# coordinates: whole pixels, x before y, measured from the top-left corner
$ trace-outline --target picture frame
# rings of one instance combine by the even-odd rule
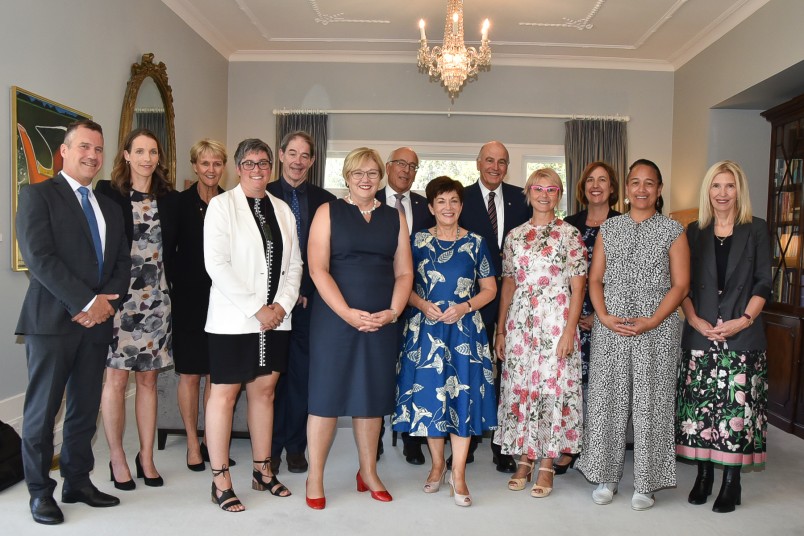
[[[20,189],[28,185],[50,179],[60,171],[62,163],[60,149],[66,128],[71,123],[85,119],[93,119],[90,115],[13,85],[11,89],[12,191],[12,270],[17,271],[28,271],[22,258],[16,238],[15,220]]]

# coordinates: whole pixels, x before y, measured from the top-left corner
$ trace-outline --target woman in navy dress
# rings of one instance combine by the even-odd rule
[[[318,209],[311,225],[308,247],[309,271],[317,291],[312,303],[311,320],[310,361],[308,438],[309,468],[307,487],[307,504],[314,509],[325,508],[323,472],[339,416],[351,416],[359,455],[359,470],[356,477],[358,491],[370,491],[374,499],[386,502],[392,499],[376,472],[376,450],[383,416],[393,412],[395,369],[398,347],[398,329],[393,324],[406,305],[412,286],[412,269],[409,237],[404,217],[398,210],[374,200],[385,167],[380,156],[374,149],[358,148],[345,157],[343,173],[349,192],[345,198],[332,201]]]
[[[495,272],[490,254],[483,238],[457,226],[463,206],[463,185],[444,175],[431,181],[425,188],[429,207],[436,219],[436,226],[416,233],[412,239],[415,285],[408,302],[412,307],[404,332],[404,341],[397,370],[397,406],[392,420],[395,431],[408,432],[412,436],[426,437],[432,460],[432,467],[423,488],[425,493],[437,493],[446,473],[444,453],[446,436],[450,437],[453,461],[449,483],[457,505],[469,506],[473,503],[464,477],[471,437],[497,427],[491,357],[488,347],[488,339],[479,309],[494,299],[496,292]]]

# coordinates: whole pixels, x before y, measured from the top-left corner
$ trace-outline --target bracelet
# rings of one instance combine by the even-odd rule
[[[496,335],[504,335],[504,331],[498,331],[500,332],[496,332]]]
[[[749,324],[749,326],[753,324],[753,317],[749,314],[744,312],[742,316],[748,320]]]
[[[467,313],[471,313],[473,310],[473,308],[470,301],[468,299],[466,303],[468,305],[468,309]]]
[[[398,319],[397,312],[392,308],[388,309],[392,312],[392,319],[390,323],[396,323]]]

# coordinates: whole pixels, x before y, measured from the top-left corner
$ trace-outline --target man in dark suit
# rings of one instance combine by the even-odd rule
[[[497,141],[490,141],[482,146],[477,159],[477,168],[480,173],[478,182],[467,187],[464,192],[464,206],[460,218],[459,225],[484,237],[492,257],[497,275],[497,294],[494,300],[480,310],[488,336],[493,355],[494,342],[501,286],[500,279],[502,268],[502,248],[504,238],[510,230],[527,221],[531,215],[531,211],[525,200],[522,188],[503,183],[508,171],[509,161],[509,153],[503,144]],[[491,446],[497,470],[501,472],[513,473],[517,467],[511,456],[500,454],[500,446],[492,442]],[[499,399],[500,383],[499,370],[495,375],[495,393]],[[473,438],[470,454],[471,460],[477,443]]]
[[[281,376],[276,387],[274,409],[274,430],[272,444],[272,470],[278,474],[283,449],[287,454],[288,471],[296,473],[306,472],[308,466],[305,456],[307,441],[306,433],[308,400],[310,300],[315,289],[307,266],[307,244],[310,225],[318,207],[335,198],[333,194],[308,182],[309,171],[315,161],[315,144],[308,132],[296,131],[286,135],[281,141],[278,153],[281,169],[279,179],[267,185],[268,192],[286,202],[291,208],[296,219],[299,242],[304,264],[299,299],[292,312],[292,325],[287,372]]]
[[[91,183],[103,164],[103,137],[101,127],[92,121],[82,121],[68,126],[60,151],[64,169],[53,179],[25,187],[20,192],[16,221],[16,230],[19,247],[30,273],[30,282],[15,333],[25,336],[28,376],[23,419],[23,460],[32,516],[37,523],[57,524],[65,519],[53,496],[57,482],[49,477],[53,456],[53,427],[66,389],[66,402],[59,470],[63,478],[62,503],[82,502],[94,507],[116,506],[120,500],[97,490],[88,477],[94,465],[91,441],[95,433],[107,352],[112,338],[112,318],[120,295],[125,294],[129,284],[131,261],[120,208],[107,198],[92,194]]]
[[[386,164],[387,186],[377,192],[376,198],[380,201],[396,208],[406,216],[409,234],[434,226],[435,222],[434,216],[429,210],[426,198],[411,191],[417,173],[419,160],[417,154],[410,147],[399,147],[391,153]],[[416,465],[421,465],[426,463],[422,449],[425,438],[413,438],[405,431],[402,435],[403,445],[403,453],[407,462]],[[377,455],[382,454],[382,432]],[[400,323],[400,338],[404,323]]]

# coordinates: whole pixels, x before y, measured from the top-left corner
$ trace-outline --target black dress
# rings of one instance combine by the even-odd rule
[[[203,375],[209,374],[209,359],[208,336],[204,329],[209,302],[209,292],[211,281],[204,267],[203,228],[207,205],[198,194],[197,182],[179,194],[177,206],[177,250],[174,263],[176,276],[172,277],[171,288],[173,315],[173,355],[176,373]],[[218,193],[223,193],[222,189],[218,187]]]
[[[269,330],[261,333],[229,334],[209,334],[210,361],[211,369],[211,382],[220,384],[231,384],[248,382],[261,375],[286,371],[290,335],[290,331]],[[246,197],[247,202],[261,235],[268,268],[268,294],[265,304],[273,303],[277,292],[281,271],[283,248],[281,231],[271,202],[267,196],[259,199]]]
[[[327,417],[347,416],[376,417],[391,414],[394,408],[396,359],[399,351],[397,326],[389,324],[372,333],[360,332],[335,314],[319,295],[313,301],[311,316],[309,399],[309,414]],[[340,199],[329,202],[331,235],[330,242],[330,273],[349,307],[371,312],[379,312],[390,308],[395,280],[393,264],[398,242],[400,223],[398,211],[382,203],[371,215],[371,220],[367,222],[357,207]]]

